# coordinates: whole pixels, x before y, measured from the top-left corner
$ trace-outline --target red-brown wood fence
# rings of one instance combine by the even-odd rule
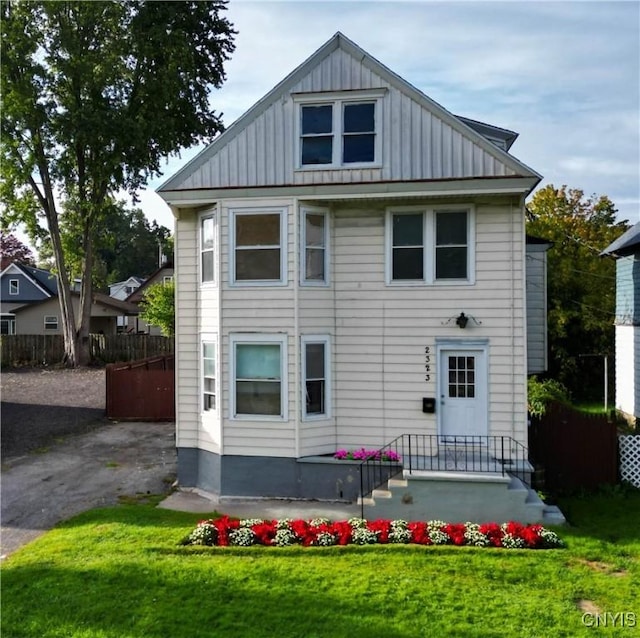
[[[161,421],[175,421],[175,404],[174,355],[168,355],[149,358],[133,362],[109,364],[106,367],[106,412],[108,418],[118,420]]]
[[[545,489],[551,491],[571,491],[579,489],[593,489],[605,484],[616,484],[618,480],[618,445],[616,424],[605,415],[594,415],[582,413],[560,404],[554,403],[548,406],[547,412],[542,419],[534,419],[529,430],[529,456],[536,470],[542,470]]]

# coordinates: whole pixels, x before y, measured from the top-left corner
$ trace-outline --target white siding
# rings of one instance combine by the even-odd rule
[[[220,331],[220,343],[222,374],[221,401],[224,438],[223,447],[224,454],[277,456],[288,457],[296,456],[296,441],[295,360],[297,349],[293,336],[295,328],[294,307],[297,278],[295,251],[296,247],[294,225],[296,217],[291,199],[262,202],[225,200],[221,206],[220,231],[222,249],[221,280],[222,309]],[[288,336],[287,344],[288,358],[286,369],[288,373],[288,422],[235,420],[230,418],[230,396],[231,380],[228,374],[231,368],[229,338],[231,333],[253,333],[284,334]],[[253,209],[259,208],[261,204],[273,208],[285,208],[288,222],[287,235],[287,286],[233,287],[229,281],[230,260],[235,257],[229,253],[230,239],[230,210]]]
[[[326,287],[299,287],[299,219],[296,201],[282,199],[259,202],[266,206],[287,208],[288,286],[234,287],[229,283],[229,210],[257,206],[255,202],[223,200],[218,218],[221,244],[219,271],[220,288],[201,289],[197,284],[197,221],[186,213],[178,223],[176,276],[178,300],[178,446],[195,446],[226,454],[296,457],[330,453],[339,447],[380,446],[403,433],[437,433],[437,415],[422,413],[422,397],[436,397],[437,378],[436,338],[486,340],[488,344],[488,410],[489,434],[512,436],[526,445],[526,403],[524,253],[523,210],[514,204],[475,202],[475,285],[385,286],[385,203],[370,204],[366,208],[334,203],[330,215],[330,285]],[[287,334],[288,418],[285,422],[230,419],[230,335],[241,333]],[[301,421],[300,335],[329,334],[332,346],[333,402],[330,420]],[[199,336],[201,332],[218,333],[220,424],[201,424],[199,388]],[[462,311],[478,319],[479,325],[471,321],[463,332],[451,321]],[[425,347],[431,347],[430,380],[425,381]]]
[[[616,349],[615,359],[616,379],[615,399],[616,403],[616,409],[629,416],[640,417],[640,327],[636,326],[617,325],[615,329]]]
[[[397,181],[514,175],[513,169],[476,143],[473,134],[464,129],[462,134],[414,99],[409,88],[404,91],[399,90],[400,83],[391,84],[368,68],[365,60],[357,60],[344,50],[337,49],[315,67],[313,71],[292,87],[281,99],[277,99],[216,153],[190,173],[180,185],[180,189],[303,184],[355,183],[385,180]],[[335,92],[361,89],[386,89],[381,102],[382,167],[366,169],[295,170],[295,135],[297,111],[291,94],[307,92]]]
[[[436,433],[436,415],[422,414],[422,397],[436,397],[435,338],[489,338],[489,434],[513,436],[526,445],[524,400],[525,394],[524,340],[523,237],[522,209],[478,205],[476,211],[476,285],[470,286],[384,287],[384,209],[338,210],[335,215],[334,272],[336,306],[335,373],[338,446],[382,445],[404,432]],[[462,311],[476,317],[482,325],[470,324],[464,332],[447,320]],[[430,381],[426,383],[424,349],[427,345],[432,349]]]

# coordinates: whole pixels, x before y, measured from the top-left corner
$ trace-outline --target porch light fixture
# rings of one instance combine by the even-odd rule
[[[457,317],[455,322],[458,327],[462,329],[465,329],[470,318],[466,316],[464,312],[461,312],[459,316]]]
[[[481,325],[481,322],[471,315],[466,315],[463,311],[457,316],[450,317],[447,321],[441,323],[442,325],[446,325],[454,321],[457,326],[461,329],[465,329],[471,319],[476,325]]]

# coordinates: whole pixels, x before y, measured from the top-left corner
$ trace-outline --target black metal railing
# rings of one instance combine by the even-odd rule
[[[478,436],[464,435],[454,436],[411,434],[403,434],[378,450],[375,456],[363,461],[360,466],[360,497],[362,510],[364,514],[364,499],[380,486],[404,471],[410,473],[425,471],[483,473],[498,473],[518,477],[526,486],[530,484],[531,465],[529,465],[527,448],[510,436]]]

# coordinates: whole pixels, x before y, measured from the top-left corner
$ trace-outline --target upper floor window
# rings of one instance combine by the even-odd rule
[[[231,283],[237,285],[286,285],[286,267],[287,261],[286,248],[287,226],[285,209],[268,209],[257,211],[231,211],[231,237],[232,245],[231,256]]]
[[[328,281],[328,213],[322,209],[302,209],[301,214],[301,243],[304,253],[301,263],[301,283],[307,285],[325,285]]]
[[[9,294],[12,295],[18,295],[19,293],[19,280],[17,279],[10,279],[9,282]]]
[[[379,133],[381,100],[384,90],[350,92],[348,97],[342,97],[338,94],[329,95],[321,93],[301,96],[297,98],[299,102],[299,149],[298,160],[300,168],[311,167],[351,167],[376,164],[380,161],[380,137]]]
[[[214,281],[214,255],[215,233],[215,218],[213,214],[201,217],[200,224],[200,257],[201,283],[210,283]]]
[[[392,210],[388,212],[387,223],[387,283],[396,284],[474,283],[474,218],[472,208],[464,206],[459,209],[422,209]]]

